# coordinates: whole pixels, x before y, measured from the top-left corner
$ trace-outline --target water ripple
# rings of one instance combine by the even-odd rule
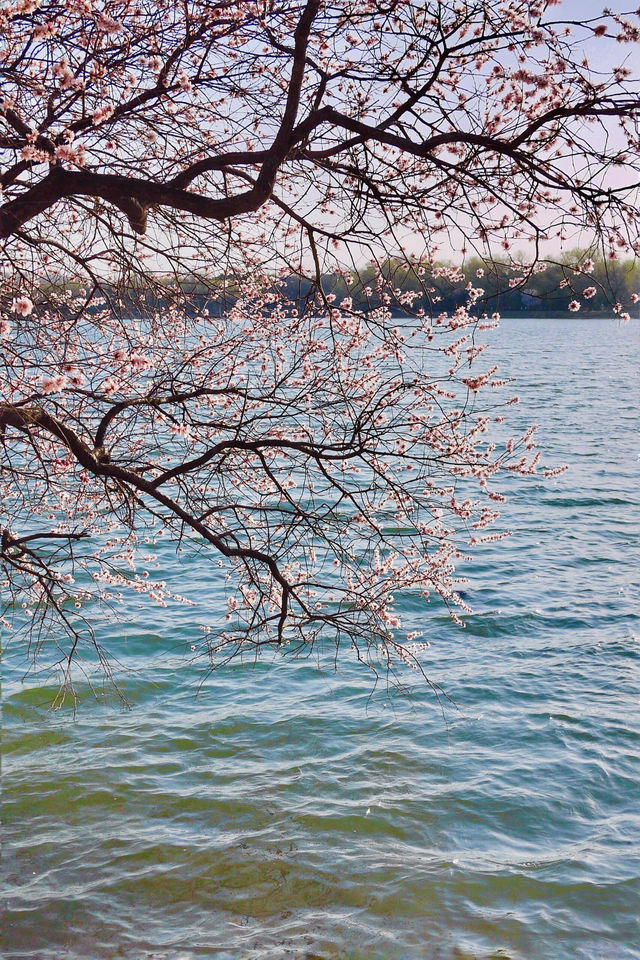
[[[329,655],[318,662],[239,664],[207,677],[188,653],[195,626],[183,607],[161,624],[141,624],[133,612],[124,639],[110,638],[123,665],[118,677],[132,710],[84,694],[77,716],[47,711],[56,687],[24,675],[18,652],[8,648],[4,677],[4,877],[8,908],[0,940],[6,960],[201,960],[640,960],[640,714],[639,544],[638,331],[607,321],[541,321],[522,319],[504,322],[495,350],[506,373],[518,376],[522,424],[538,420],[547,457],[572,463],[570,472],[546,484],[510,478],[504,524],[515,531],[510,542],[484,548],[468,567],[467,595],[475,610],[461,632],[439,611],[408,601],[406,614],[430,636],[427,671],[453,700],[440,702],[417,684],[409,697],[371,691],[370,680],[347,665],[336,676]],[[211,607],[220,606],[220,589],[202,558],[161,556],[167,576],[188,564],[191,583],[205,582]]]

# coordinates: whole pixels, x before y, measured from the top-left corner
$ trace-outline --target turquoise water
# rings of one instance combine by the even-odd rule
[[[467,595],[475,611],[460,631],[435,607],[412,612],[432,643],[424,658],[427,672],[455,702],[441,701],[416,681],[408,695],[373,687],[371,676],[346,663],[336,674],[329,655],[305,662],[237,663],[207,677],[188,651],[200,621],[184,606],[155,621],[132,622],[110,645],[123,664],[118,678],[132,709],[86,695],[76,713],[47,710],[56,686],[25,674],[18,652],[9,646],[4,667],[4,748],[3,771],[4,885],[8,901],[0,942],[5,957],[44,960],[101,958],[256,960],[414,960],[629,960],[640,957],[640,436],[639,328],[611,320],[504,320],[493,350],[504,372],[518,377],[521,423],[539,422],[546,461],[571,463],[571,472],[547,482],[512,478],[504,525],[515,529],[513,539],[487,547],[468,567]],[[204,560],[166,552],[161,559],[167,577],[180,575],[213,613],[223,602]]]

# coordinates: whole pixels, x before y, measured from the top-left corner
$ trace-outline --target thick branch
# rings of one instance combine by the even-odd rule
[[[72,171],[56,168],[42,181],[0,208],[0,238],[10,237],[25,223],[62,199],[74,196],[90,196],[111,202],[125,213],[133,230],[141,235],[146,232],[147,212],[150,206],[165,206],[192,213],[199,217],[221,221],[256,210],[267,201],[272,191],[278,169],[290,150],[304,76],[307,46],[312,25],[320,6],[320,0],[308,0],[294,33],[294,53],[285,109],[279,129],[271,148],[263,154],[263,163],[254,187],[236,196],[213,199],[190,193],[180,187],[192,179],[188,171],[177,177],[173,184],[160,184],[149,181],[87,171]],[[197,176],[200,169],[198,165],[192,176]]]

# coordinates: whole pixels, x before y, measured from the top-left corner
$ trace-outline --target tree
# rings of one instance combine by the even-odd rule
[[[84,643],[95,641],[84,602],[93,597],[114,605],[127,587],[162,603],[178,585],[154,584],[145,567],[158,535],[206,549],[231,575],[226,629],[209,634],[211,654],[229,656],[249,643],[303,647],[326,635],[368,662],[418,662],[393,605],[399,591],[439,595],[459,620],[455,564],[484,533],[497,515],[497,473],[534,473],[533,430],[498,445],[489,428],[514,400],[483,353],[482,333],[498,321],[482,314],[483,280],[470,281],[457,266],[437,266],[436,256],[453,252],[455,264],[476,253],[490,272],[494,251],[526,250],[511,266],[511,286],[530,284],[547,249],[584,242],[607,259],[638,254],[638,82],[616,59],[640,36],[636,16],[609,13],[577,23],[563,22],[555,2],[366,0],[128,2],[18,0],[2,9],[2,239],[1,550],[6,621],[28,628],[34,656],[44,644],[57,644],[66,684]],[[447,312],[438,307],[439,285],[460,285],[459,306]],[[588,257],[575,268],[574,310],[592,266]],[[333,290],[321,277],[332,269]]]

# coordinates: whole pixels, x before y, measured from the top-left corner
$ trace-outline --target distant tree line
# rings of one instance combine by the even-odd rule
[[[574,253],[562,261],[536,265],[532,270],[528,265],[514,266],[513,262],[501,261],[486,262],[477,257],[467,260],[462,267],[449,262],[408,265],[406,260],[387,259],[379,270],[388,281],[388,286],[384,289],[374,283],[380,265],[372,264],[361,270],[354,279],[341,273],[322,276],[322,288],[335,296],[337,304],[350,297],[355,308],[377,308],[391,290],[403,294],[413,290],[417,295],[410,305],[412,310],[451,312],[465,302],[469,286],[483,291],[477,301],[477,308],[502,315],[525,314],[568,314],[571,301],[580,301],[580,314],[610,314],[615,303],[629,304],[635,293],[640,293],[640,264],[635,260],[591,261],[586,254]],[[285,290],[292,300],[305,298],[310,292],[310,281],[301,282],[295,277],[288,277]],[[398,310],[403,310],[403,301],[396,296]],[[585,298],[584,290],[596,290]],[[586,273],[581,269],[585,261],[588,265]]]
[[[353,271],[340,270],[323,273],[315,276],[291,274],[274,280],[280,296],[302,310],[321,292],[330,302],[360,311],[374,310],[385,304],[399,313],[423,311],[428,314],[449,313],[468,302],[469,289],[473,289],[476,312],[498,313],[502,316],[521,315],[611,315],[617,304],[624,304],[634,317],[640,316],[640,265],[636,259],[606,261],[591,259],[585,252],[575,251],[559,261],[538,262],[533,266],[512,261],[488,261],[475,257],[458,266],[450,261],[427,263],[391,257],[380,263],[373,262]],[[237,301],[240,288],[238,278],[201,272],[177,279],[190,314],[205,310],[220,317]],[[161,309],[169,302],[164,291],[176,282],[175,277],[165,283],[160,277],[146,288],[137,285],[130,290],[116,289],[106,280],[100,286],[106,301],[117,301],[121,314],[138,315],[144,302],[149,309]],[[53,286],[77,289],[80,285],[74,279],[64,278]],[[568,308],[571,302],[580,304],[578,311]]]
[[[281,295],[303,308],[319,289],[337,305],[348,303],[356,310],[373,310],[385,303],[403,313],[407,309],[430,313],[450,312],[467,302],[469,287],[480,292],[476,301],[477,311],[507,315],[611,315],[616,304],[625,304],[626,310],[640,291],[640,266],[636,259],[614,260],[592,259],[586,252],[574,251],[561,260],[531,265],[509,261],[486,261],[476,257],[466,260],[461,267],[450,261],[429,263],[411,262],[404,258],[388,258],[382,263],[371,263],[357,270],[327,272],[313,278],[292,274],[281,279]],[[234,300],[237,290],[236,281],[225,278],[196,275],[182,281],[184,292],[189,294],[193,310],[207,306],[215,314],[223,313]],[[580,302],[579,311],[569,311],[570,302]],[[634,317],[639,315],[637,306],[632,312]]]

